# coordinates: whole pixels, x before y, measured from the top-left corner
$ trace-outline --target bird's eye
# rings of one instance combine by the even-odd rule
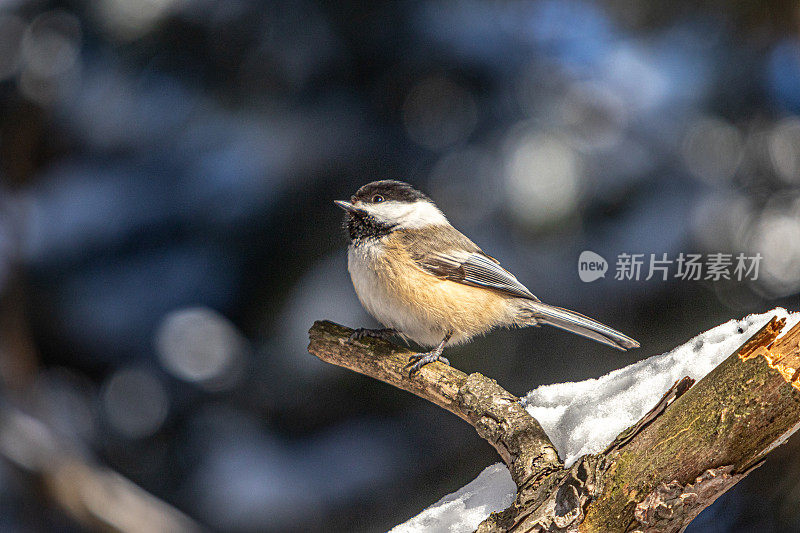
[[[374,197],[373,195],[372,202],[375,203],[379,203],[384,201],[385,200],[383,196],[379,195],[375,195]]]

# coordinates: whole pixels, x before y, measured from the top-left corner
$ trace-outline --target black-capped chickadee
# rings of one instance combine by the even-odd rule
[[[336,205],[347,211],[346,224],[351,241],[348,251],[348,269],[359,300],[369,313],[387,328],[374,330],[358,328],[350,340],[370,336],[384,338],[397,333],[423,346],[436,347],[430,352],[412,355],[409,363],[411,375],[433,360],[450,364],[442,355],[444,346],[463,343],[496,327],[514,327],[550,325],[587,337],[621,350],[639,347],[639,343],[626,335],[576,312],[543,303],[494,259],[452,226],[444,215],[427,196],[406,183],[390,180],[371,182],[360,188],[350,201],[335,201]]]

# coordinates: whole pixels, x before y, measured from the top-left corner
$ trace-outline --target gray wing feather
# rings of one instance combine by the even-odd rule
[[[510,273],[501,267],[498,261],[483,252],[475,243],[451,226],[436,226],[432,228],[423,228],[398,232],[397,237],[419,267],[440,278],[474,286],[489,288],[517,297],[538,301],[536,297]]]
[[[419,259],[418,263],[422,268],[439,277],[469,285],[489,288],[519,297],[539,301],[534,295],[510,273],[501,267],[496,260],[480,252],[472,252],[455,251],[448,253],[436,253]]]
[[[518,296],[536,300],[538,299],[522,284],[510,273],[501,267],[498,263],[483,255],[479,254],[473,254],[461,265],[465,272],[465,283],[488,287],[492,288]]]

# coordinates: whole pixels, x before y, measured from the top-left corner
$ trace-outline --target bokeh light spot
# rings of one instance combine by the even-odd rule
[[[156,334],[156,346],[160,361],[166,370],[176,377],[187,381],[200,383],[209,388],[216,389],[225,388],[235,383],[246,347],[246,341],[227,319],[212,309],[200,307],[177,310],[165,316]]]
[[[795,184],[800,183],[800,118],[792,117],[783,120],[774,127],[769,136],[768,146],[771,163],[778,176],[788,184]]]
[[[533,228],[546,226],[573,215],[578,206],[581,193],[582,165],[580,157],[568,144],[558,137],[546,134],[527,132],[517,138],[511,137],[507,150],[506,171],[506,198],[512,216],[520,222]]]
[[[122,40],[133,40],[146,33],[172,10],[178,4],[178,0],[96,0],[94,7],[99,20],[109,33]]]
[[[736,127],[718,118],[705,117],[698,120],[691,125],[684,139],[682,150],[682,154],[685,164],[692,175],[704,181],[713,183],[730,180],[733,176],[741,160],[743,149],[743,139]]]
[[[116,432],[125,437],[133,439],[143,438],[152,435],[160,428],[167,416],[169,400],[165,389],[162,383],[152,372],[137,368],[124,368],[114,373],[106,382],[102,394],[102,405],[107,422]]]
[[[761,270],[758,281],[771,295],[777,297],[790,295],[800,290],[800,242],[797,238],[800,233],[800,219],[789,211],[776,210],[765,211],[751,235],[751,248],[754,253],[759,251],[762,255]]]

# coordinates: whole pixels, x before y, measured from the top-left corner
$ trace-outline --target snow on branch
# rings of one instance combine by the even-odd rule
[[[488,467],[476,480],[394,529],[398,533],[425,531],[577,531],[629,531],[658,532],[680,531],[701,511],[763,461],[765,456],[800,428],[800,313],[789,314],[781,309],[722,324],[667,353],[646,359],[597,379],[540,387],[519,400],[479,373],[468,376],[446,365],[430,364],[412,379],[404,370],[409,350],[379,340],[348,343],[349,329],[322,321],[312,327],[309,351],[321,359],[379,379],[436,403],[467,421],[497,449],[509,470],[500,466]]]

